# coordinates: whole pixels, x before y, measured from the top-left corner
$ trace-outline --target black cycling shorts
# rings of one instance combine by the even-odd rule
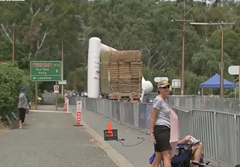
[[[170,138],[170,128],[166,126],[162,125],[155,125],[154,128],[154,134],[156,142],[156,144],[154,144],[154,148],[155,152],[161,152],[165,151],[170,150],[172,149],[170,143],[169,144]]]

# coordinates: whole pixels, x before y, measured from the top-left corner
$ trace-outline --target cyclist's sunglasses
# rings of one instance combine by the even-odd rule
[[[165,89],[170,88],[170,85],[167,85],[163,87],[159,87],[162,89]]]

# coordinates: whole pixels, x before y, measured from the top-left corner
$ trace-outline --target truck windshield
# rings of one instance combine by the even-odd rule
[[[158,94],[157,92],[153,92],[149,94],[149,100],[154,100]]]

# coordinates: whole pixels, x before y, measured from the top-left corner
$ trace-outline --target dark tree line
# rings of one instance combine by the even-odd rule
[[[81,67],[79,74],[84,73],[87,62],[87,56],[88,38],[95,36],[101,38],[102,42],[119,50],[126,50],[137,49],[142,50],[142,60],[144,63],[144,70],[145,78],[151,80],[156,76],[163,75],[167,76],[171,79],[179,78],[180,72],[182,41],[182,23],[173,20],[181,20],[184,7],[182,1],[172,2],[149,0],[100,0],[90,1],[82,0],[68,1],[64,0],[40,1],[27,0],[24,2],[2,2],[0,8],[0,61],[11,61],[13,23],[15,28],[16,60],[20,68],[24,69],[25,71],[29,71],[29,61],[34,60],[61,60],[61,42],[64,41],[64,53],[65,61],[64,70],[65,78],[69,78],[69,88],[73,88],[73,76],[72,72],[77,68]],[[219,71],[220,47],[220,41],[221,35],[219,27],[215,26],[193,26],[186,22],[185,63],[186,74],[185,81],[186,83],[185,94],[196,94],[198,90],[198,84]],[[217,2],[209,7],[200,2],[186,1],[186,20],[193,20],[196,22],[235,22],[235,26],[224,26],[224,49],[225,71],[225,78],[232,80],[235,79],[227,73],[227,69],[231,64],[240,65],[240,6],[233,3],[226,3],[223,5]],[[78,81],[77,88],[81,90],[85,89],[85,83]],[[82,75],[80,80],[87,80]]]

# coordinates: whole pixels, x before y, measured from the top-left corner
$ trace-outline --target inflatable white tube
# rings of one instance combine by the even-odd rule
[[[100,39],[96,37],[92,37],[89,41],[88,58],[88,76],[87,89],[88,97],[91,98],[99,98],[100,94],[99,77],[100,56],[101,52],[117,51],[113,48],[103,44],[101,44],[101,40]]]
[[[146,81],[142,75],[142,89],[144,89],[144,94],[147,94],[153,91],[153,86],[151,82],[150,81]]]
[[[88,80],[87,85],[87,89],[88,97],[91,98],[98,98],[99,96],[99,74],[100,56],[100,52],[101,40],[98,38],[94,37],[89,40],[88,58],[88,71],[87,78]]]
[[[102,44],[100,39],[96,37],[93,37],[89,39],[88,58],[88,65],[87,92],[89,98],[99,98],[100,94],[99,73],[100,59],[100,55],[102,52],[117,51],[117,50],[104,44]],[[149,81],[145,81],[144,77],[142,77],[142,89],[144,89],[144,94],[148,94],[149,93],[153,90],[153,86],[151,82]]]
[[[101,44],[101,54],[103,52],[116,51],[117,51],[117,50],[104,44]]]

